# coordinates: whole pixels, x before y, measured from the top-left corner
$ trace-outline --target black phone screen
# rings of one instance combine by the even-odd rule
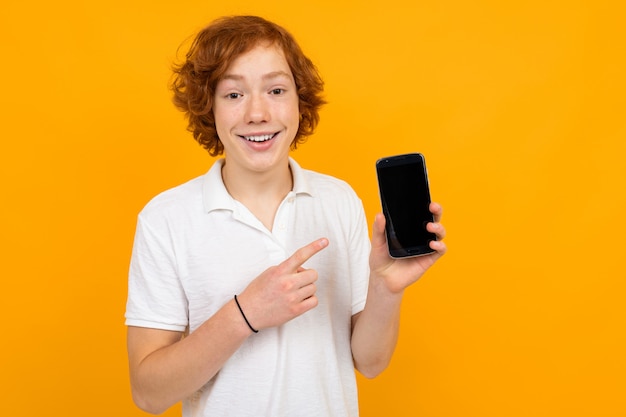
[[[394,257],[405,257],[422,255],[433,252],[429,245],[430,240],[436,240],[436,236],[426,230],[427,223],[433,221],[433,215],[429,212],[430,198],[429,186],[424,158],[421,154],[407,154],[379,159],[376,165],[383,212],[386,218],[386,232],[390,255]]]

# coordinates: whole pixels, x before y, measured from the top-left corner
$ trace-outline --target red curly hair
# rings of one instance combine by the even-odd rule
[[[173,78],[170,87],[174,94],[173,101],[177,108],[184,112],[188,119],[188,130],[193,133],[195,140],[213,156],[222,155],[224,148],[217,134],[214,116],[212,110],[216,86],[234,60],[260,43],[265,42],[276,45],[282,49],[295,80],[299,102],[300,121],[298,130],[291,146],[293,150],[313,133],[319,121],[319,110],[326,101],[322,98],[323,82],[314,64],[304,54],[292,35],[278,25],[256,16],[235,16],[219,18],[197,34],[183,63],[173,66]]]

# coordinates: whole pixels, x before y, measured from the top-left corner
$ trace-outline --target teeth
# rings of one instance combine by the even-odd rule
[[[272,134],[267,134],[269,135],[250,136],[244,136],[245,139],[249,141],[260,142],[266,141],[270,139],[275,135]]]

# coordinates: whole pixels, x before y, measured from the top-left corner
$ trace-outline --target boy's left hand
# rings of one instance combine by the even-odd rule
[[[434,216],[434,222],[428,223],[427,230],[436,235],[438,240],[430,242],[430,247],[436,252],[426,255],[408,258],[395,259],[390,257],[388,250],[385,232],[385,216],[381,213],[376,215],[373,227],[372,238],[372,247],[370,257],[370,263],[371,277],[383,284],[390,293],[400,293],[420,278],[440,257],[444,255],[447,249],[443,240],[446,234],[445,229],[440,222],[442,215],[442,207],[437,203],[432,202],[429,207]]]

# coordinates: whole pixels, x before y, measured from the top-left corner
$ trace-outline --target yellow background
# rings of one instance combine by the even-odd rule
[[[226,14],[258,13],[289,28],[325,77],[327,99],[318,133],[294,154],[303,166],[342,177],[351,183],[363,199],[370,223],[379,206],[373,162],[381,156],[418,151],[427,155],[433,198],[444,205],[450,253],[405,296],[399,349],[388,371],[373,381],[359,378],[362,416],[626,416],[625,257],[626,108],[624,6],[622,1],[342,1],[108,1],[5,2],[0,17],[2,99],[0,117],[1,154],[2,352],[0,356],[2,414],[8,416],[142,416],[130,400],[126,361],[124,315],[128,264],[137,212],[157,193],[205,172],[212,161],[186,132],[183,118],[172,106],[166,85],[178,45],[215,17]],[[166,416],[179,414],[177,406]]]

